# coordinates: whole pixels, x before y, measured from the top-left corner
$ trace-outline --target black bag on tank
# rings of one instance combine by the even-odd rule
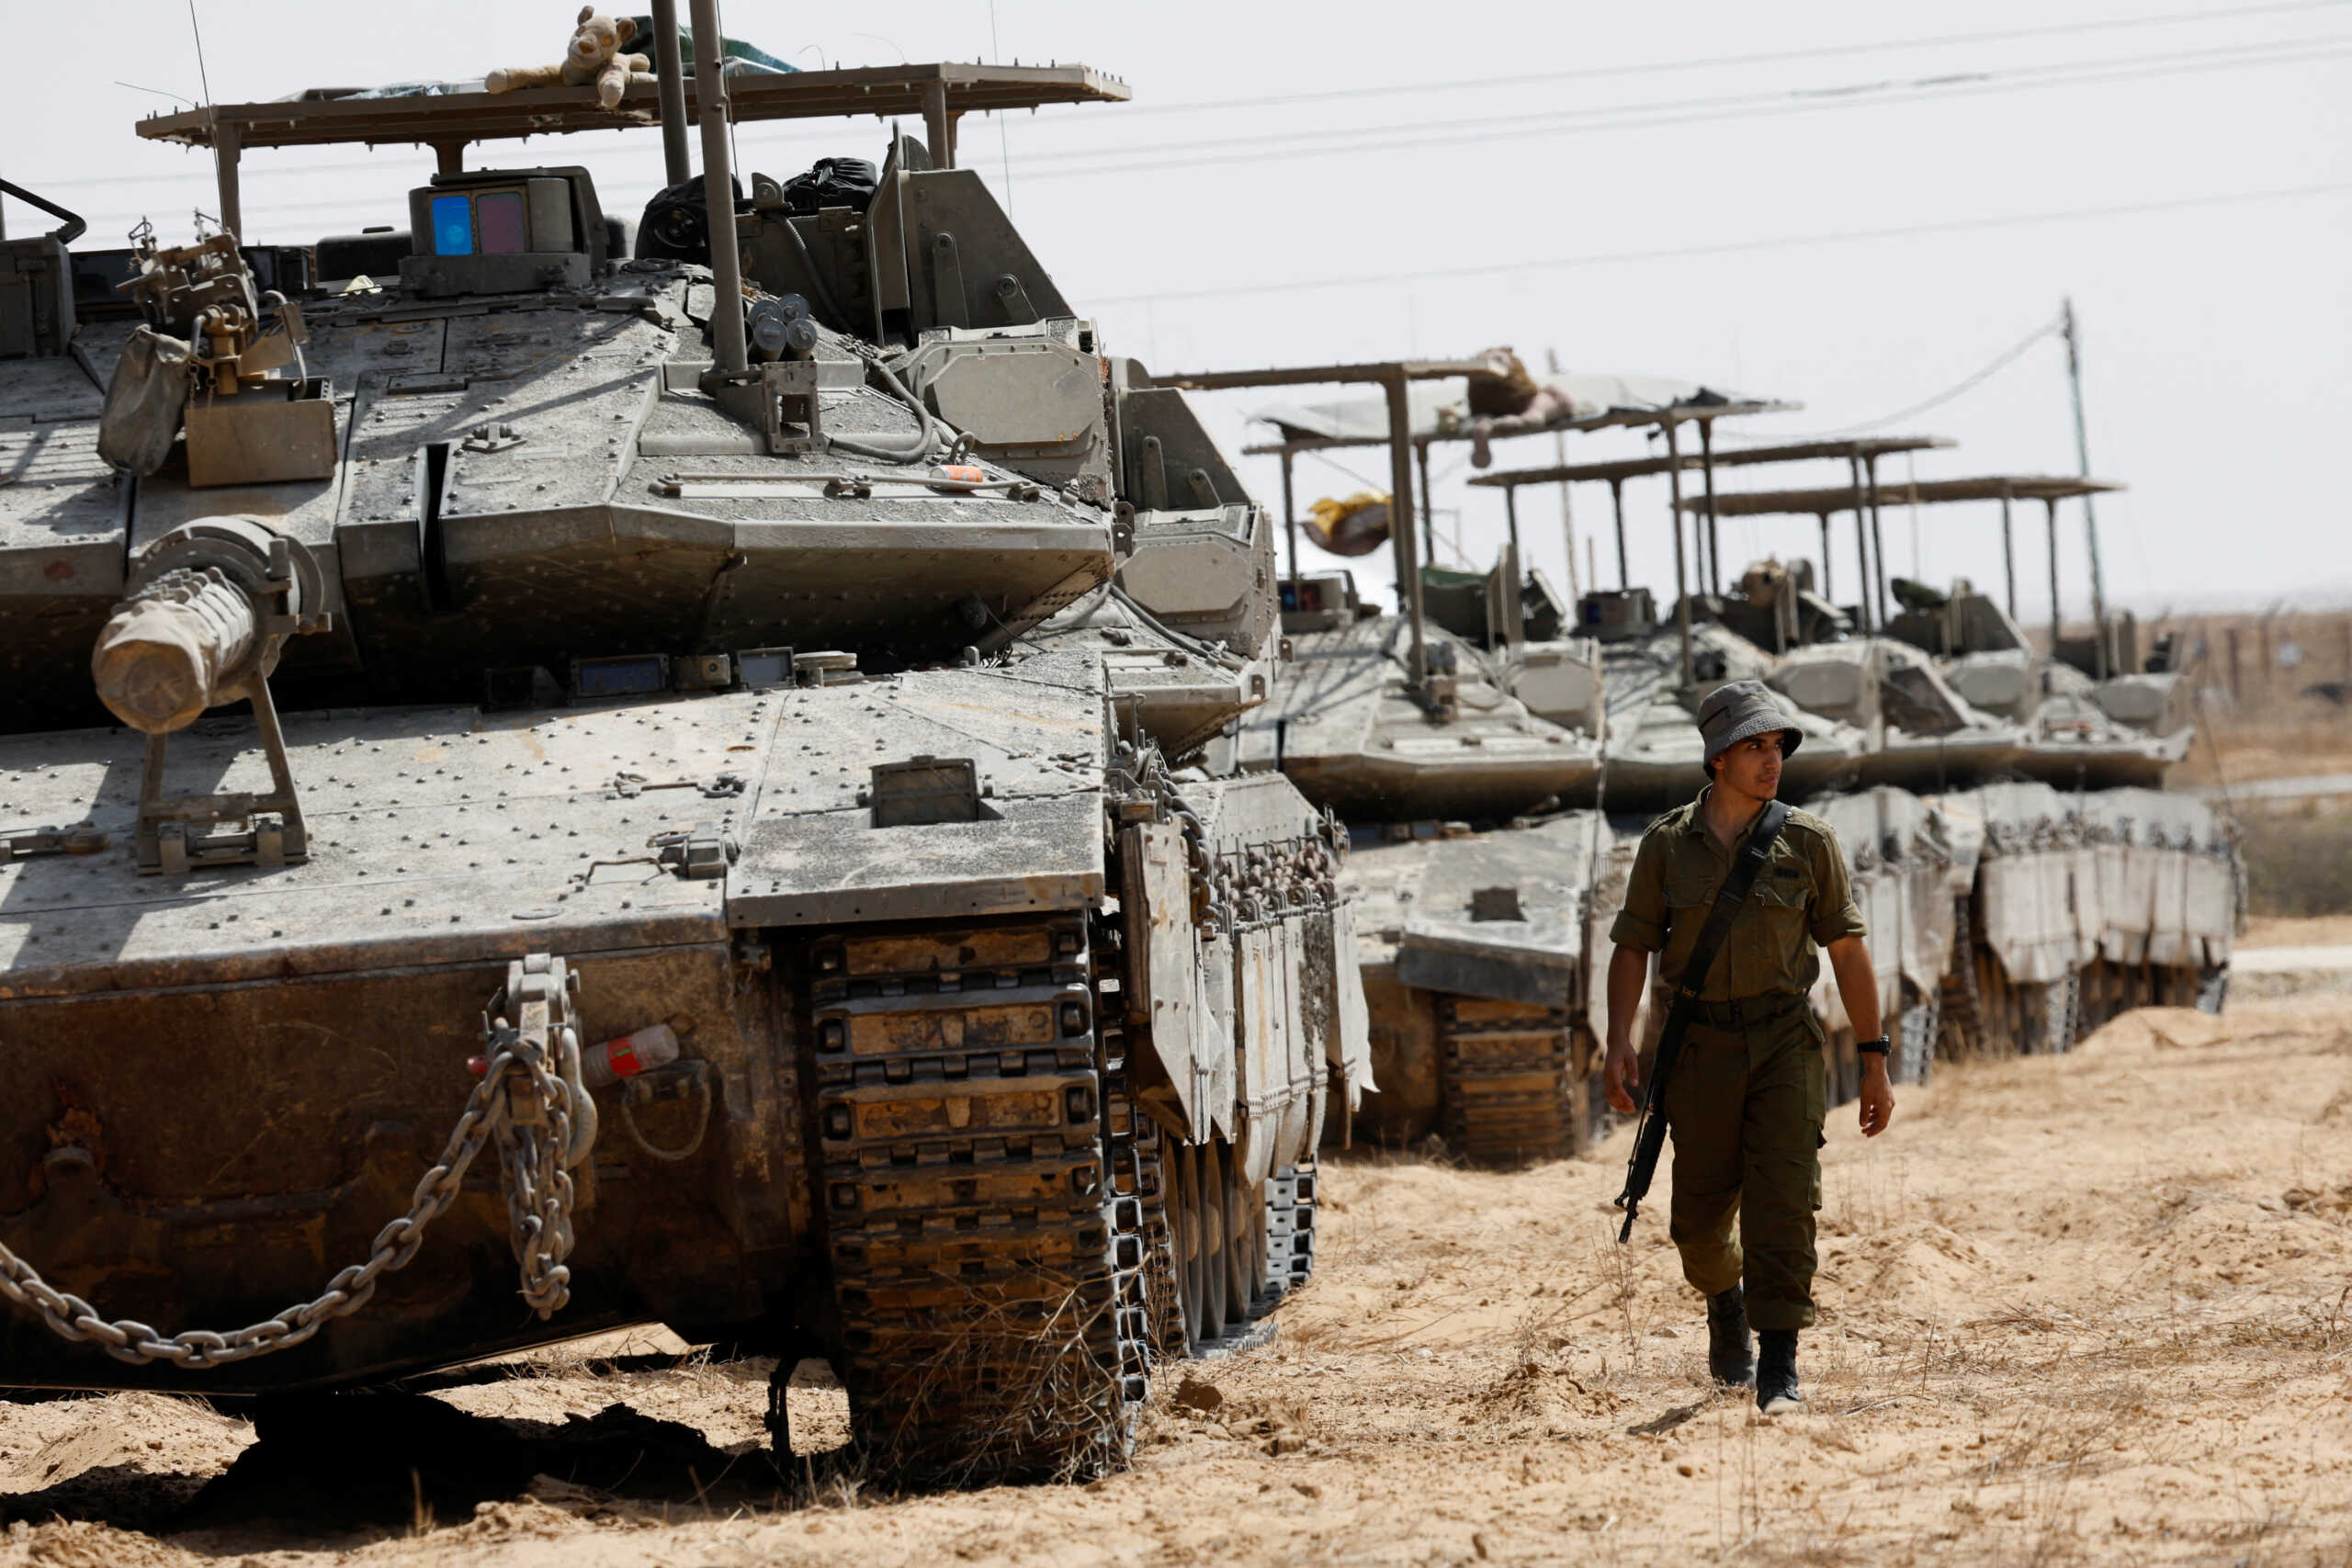
[[[795,214],[810,215],[824,208],[849,207],[862,211],[868,208],[878,186],[878,173],[875,164],[856,158],[828,158],[818,160],[809,170],[786,183],[782,188],[786,209]]]
[[[696,175],[662,190],[646,205],[638,231],[632,254],[639,259],[670,259],[710,265],[708,220],[703,175]],[[739,182],[731,182],[738,213],[746,209]]]

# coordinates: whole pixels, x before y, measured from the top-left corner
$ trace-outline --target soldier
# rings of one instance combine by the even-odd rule
[[[1829,823],[1802,810],[1790,813],[1704,978],[1693,1021],[1663,1093],[1673,1145],[1670,1228],[1688,1280],[1708,1298],[1711,1373],[1727,1386],[1755,1382],[1758,1404],[1768,1416],[1803,1408],[1795,1365],[1798,1331],[1814,1324],[1815,1213],[1820,1204],[1819,1149],[1826,1103],[1823,1034],[1807,1001],[1825,949],[1863,1054],[1859,1122],[1866,1137],[1883,1132],[1894,1111],[1876,984],[1843,852]],[[1640,1077],[1631,1031],[1654,953],[1668,990],[1680,981],[1692,947],[1749,831],[1779,789],[1782,761],[1803,739],[1759,681],[1727,682],[1706,696],[1698,716],[1710,783],[1691,804],[1652,821],[1643,837],[1612,936],[1604,1092],[1619,1112],[1632,1114]],[[1760,1366],[1749,1341],[1751,1319],[1761,1338]]]

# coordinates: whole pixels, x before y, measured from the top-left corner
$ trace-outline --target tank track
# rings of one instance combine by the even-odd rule
[[[949,1483],[1096,1474],[1125,1461],[1145,1387],[1142,1195],[1114,1191],[1121,1110],[1111,1092],[1123,1075],[1096,1032],[1098,986],[1084,917],[847,934],[814,947],[810,998],[821,1201],[840,1318],[839,1371],[850,1397],[854,1438],[875,1463],[906,1480]]]
[[[2146,1006],[2189,1008],[2216,1012],[2226,987],[2226,967],[2211,973],[2200,967],[2151,964],[2119,964],[2102,957],[2092,961],[2080,972],[2076,1032],[2078,1040],[2125,1011]]]
[[[1894,1021],[1894,1062],[1890,1073],[1894,1082],[1908,1085],[1925,1085],[1929,1079],[1941,1025],[1942,988],[1922,996],[1905,982],[1904,987],[1905,1005]]]
[[[1964,895],[1954,900],[1954,935],[1947,967],[1939,985],[1938,1042],[1941,1055],[1951,1058],[1970,1055],[1981,1051],[1984,1024],[1970,908],[1971,899]]]
[[[1278,1168],[1266,1185],[1267,1262],[1261,1291],[1261,1312],[1271,1310],[1283,1297],[1310,1280],[1315,1264],[1317,1169],[1311,1160],[1304,1164]]]
[[[2081,972],[2073,970],[2055,982],[2017,982],[2010,979],[1996,956],[1981,948],[1978,953],[1978,993],[1982,1008],[1983,1048],[1996,1055],[2051,1055],[2065,1053],[2076,1042],[2081,1017]]]
[[[1129,1110],[1133,1134],[1122,1146],[1114,1145],[1114,1176],[1121,1196],[1134,1195],[1140,1208],[1142,1267],[1139,1272],[1141,1303],[1146,1316],[1140,1337],[1149,1363],[1186,1355],[1186,1336],[1177,1273],[1174,1235],[1166,1211],[1165,1134],[1148,1116]]]
[[[1148,1396],[1149,1371],[1154,1361],[1184,1352],[1182,1313],[1176,1284],[1173,1239],[1165,1204],[1164,1134],[1137,1106],[1132,1092],[1127,1061],[1132,1048],[1124,988],[1123,936],[1117,921],[1098,915],[1091,920],[1097,1021],[1107,1094],[1109,1165],[1121,1239],[1119,1303],[1125,1318],[1121,1336],[1124,1369],[1136,1401]]]
[[[1567,1011],[1490,998],[1446,995],[1437,998],[1442,1103],[1446,1140],[1453,1152],[1476,1163],[1505,1165],[1577,1153],[1589,1116],[1588,1088],[1577,1075]]]

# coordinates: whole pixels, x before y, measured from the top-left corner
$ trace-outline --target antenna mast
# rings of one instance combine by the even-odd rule
[[[2095,673],[2102,680],[2117,672],[2109,668],[2109,640],[2103,587],[2103,573],[2093,498],[2088,492],[2081,497],[2090,567]],[[2077,322],[2070,296],[2062,300],[2062,328],[2066,348],[2079,475],[2086,479],[2090,477]]]

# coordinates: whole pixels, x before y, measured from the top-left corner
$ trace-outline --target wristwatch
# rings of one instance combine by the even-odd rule
[[[1891,1039],[1884,1034],[1873,1041],[1858,1043],[1856,1048],[1858,1055],[1879,1055],[1883,1056],[1891,1055]]]

